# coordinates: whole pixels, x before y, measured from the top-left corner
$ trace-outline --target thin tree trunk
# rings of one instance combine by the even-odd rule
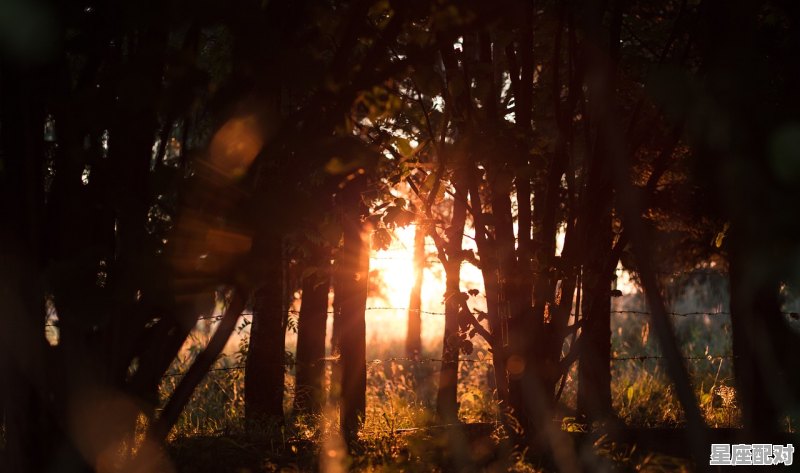
[[[296,361],[296,375],[294,408],[296,413],[307,413],[316,414],[320,413],[324,402],[324,391],[323,382],[328,299],[330,284],[330,259],[328,254],[320,254],[315,260],[316,269],[314,273],[303,278],[302,289],[302,302],[299,316]]]
[[[405,348],[407,357],[412,358],[418,357],[421,352],[421,295],[424,276],[425,262],[425,238],[426,232],[424,228],[421,224],[417,224],[415,231],[414,246],[414,270],[415,278],[409,300],[406,341]]]
[[[341,258],[337,257],[332,269],[333,271],[332,283],[333,293],[332,310],[333,314],[331,340],[331,353],[332,357],[339,357],[341,353],[340,346],[340,338],[342,321],[341,310],[341,303],[344,294],[343,285],[344,275]],[[341,398],[341,363],[333,363],[328,398],[329,403],[333,405],[339,405]]]
[[[611,281],[607,261],[613,242],[610,209],[605,209],[600,219],[593,219],[597,225],[592,225],[588,229],[591,233],[583,280],[584,285],[582,309],[584,320],[581,330],[582,343],[580,349],[578,372],[578,387],[577,400],[579,413],[585,415],[588,421],[603,420],[612,415],[610,359],[611,353],[610,313]]]
[[[481,262],[481,268],[487,305],[487,316],[490,331],[494,338],[494,343],[492,347],[495,386],[498,401],[507,407],[508,395],[508,386],[506,368],[506,358],[504,346],[507,328],[500,316],[499,309],[499,287],[496,269],[496,251],[493,243],[487,239],[485,233],[486,225],[481,212],[475,210],[483,208],[482,201],[479,190],[475,166],[471,165],[468,174],[468,183],[470,203],[474,213],[474,224],[476,229],[475,238]]]
[[[285,339],[284,320],[286,313],[283,296],[283,272],[282,243],[279,235],[264,235],[254,250],[254,254],[264,256],[255,258],[262,266],[263,284],[253,292],[253,313],[245,375],[245,417],[248,424],[254,427],[283,422],[283,406]]]
[[[160,417],[150,425],[145,440],[153,445],[160,445],[166,438],[195,389],[205,376],[212,365],[223,349],[235,327],[238,319],[244,308],[244,299],[235,288],[231,300],[215,332],[206,348],[199,354],[186,374],[176,388],[163,410]],[[138,458],[137,461],[146,462],[148,458]]]
[[[350,183],[341,194],[343,238],[343,245],[340,258],[341,279],[336,287],[341,291],[336,297],[341,297],[339,342],[341,357],[341,400],[340,421],[344,437],[349,445],[355,440],[366,409],[366,367],[365,316],[369,269],[369,239],[362,218],[364,211],[361,199],[361,191],[365,184],[363,180]]]
[[[795,360],[787,361],[787,349],[796,337],[784,338],[786,333],[792,335],[792,330],[787,326],[781,311],[779,295],[779,279],[767,271],[758,272],[751,269],[764,262],[764,255],[757,254],[770,243],[763,242],[764,237],[745,236],[737,227],[731,227],[730,243],[732,248],[730,266],[730,303],[734,361],[738,400],[742,409],[742,423],[747,432],[755,438],[773,438],[782,430],[780,419],[784,414],[781,404],[792,398],[790,391],[792,380],[783,366],[797,364]]]
[[[454,423],[458,421],[457,384],[458,376],[458,359],[461,340],[458,334],[459,324],[459,313],[461,309],[460,270],[462,259],[462,243],[464,228],[466,220],[466,196],[464,184],[456,176],[453,214],[451,223],[447,233],[447,260],[445,264],[446,277],[445,306],[445,324],[443,336],[442,363],[437,394],[436,415],[439,420],[445,423]]]
[[[589,173],[578,226],[579,233],[578,238],[583,244],[578,253],[584,263],[583,281],[583,305],[582,309],[584,320],[581,330],[578,373],[578,411],[589,421],[608,419],[612,414],[610,360],[611,353],[610,330],[610,314],[611,280],[616,264],[611,262],[613,249],[612,210],[613,200],[611,166],[606,135],[600,134],[589,164]]]

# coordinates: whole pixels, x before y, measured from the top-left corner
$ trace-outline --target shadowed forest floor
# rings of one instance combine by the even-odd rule
[[[488,472],[503,471],[526,472],[555,470],[552,462],[539,455],[514,453],[509,457],[507,447],[493,424],[477,423],[448,428],[404,429],[385,436],[371,435],[363,436],[351,455],[331,446],[328,440],[311,441],[288,438],[279,442],[264,439],[257,441],[245,436],[200,436],[177,439],[170,445],[170,453],[180,472],[234,472],[313,471],[345,471],[350,468],[359,471],[447,471],[452,468],[459,470],[465,466]],[[688,457],[689,448],[684,430],[677,428],[630,428],[616,431],[599,430],[592,433],[568,432],[568,440],[583,462],[594,471],[698,471]],[[710,430],[710,442],[731,444],[743,441],[740,429],[719,428]],[[791,434],[771,440],[780,444],[792,443]],[[460,452],[453,458],[452,452]]]

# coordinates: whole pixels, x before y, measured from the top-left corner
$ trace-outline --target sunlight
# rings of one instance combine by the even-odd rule
[[[621,291],[622,295],[628,295],[633,294],[638,292],[638,288],[629,271],[624,269],[621,262],[618,262],[617,269],[616,267],[615,274],[617,275],[615,288]]]
[[[366,321],[368,342],[385,344],[404,340],[406,335],[407,309],[414,282],[414,242],[415,224],[393,231],[393,243],[385,250],[372,250],[370,257],[370,291],[367,303]],[[444,313],[443,295],[445,291],[445,273],[436,255],[434,243],[428,238],[426,242],[426,260],[421,298],[422,302],[422,341],[427,347],[441,341],[444,325]],[[471,307],[484,311],[486,307],[481,270],[465,262],[461,269],[461,290],[477,289],[482,292],[468,301]],[[630,275],[620,264],[617,268],[616,288],[626,295],[638,292],[637,287]],[[560,226],[556,236],[556,254],[560,255],[564,245],[565,227]],[[465,249],[476,249],[473,238],[465,237],[463,243]]]
[[[394,242],[385,250],[371,251],[370,268],[373,279],[370,283],[371,290],[367,303],[368,308],[366,316],[368,341],[385,343],[404,340],[406,335],[407,309],[414,282],[414,241],[415,225],[394,230]],[[422,343],[427,346],[441,341],[444,325],[444,310],[443,297],[445,290],[445,276],[443,268],[436,255],[434,243],[428,238],[426,242],[426,263],[421,296],[422,326]],[[470,299],[470,305],[481,310],[486,310],[486,303],[483,294],[483,282],[480,270],[466,262],[461,269],[461,291],[475,288],[482,293]],[[474,241],[466,237],[463,243],[464,249],[474,249]]]

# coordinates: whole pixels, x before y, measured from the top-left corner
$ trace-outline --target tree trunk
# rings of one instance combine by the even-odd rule
[[[61,417],[58,403],[53,401],[55,388],[59,387],[54,374],[62,375],[68,372],[60,362],[57,369],[47,369],[54,349],[48,346],[43,337],[45,318],[42,278],[45,204],[43,166],[45,147],[42,132],[45,116],[45,104],[52,77],[58,73],[50,64],[39,66],[22,65],[4,54],[0,61],[0,144],[0,292],[3,308],[0,318],[0,399],[0,413],[4,430],[5,444],[0,459],[0,471],[43,471],[58,452],[62,455],[63,467],[85,468],[85,462],[67,435],[59,428]]]
[[[485,231],[487,226],[482,213],[474,212],[475,239],[480,257],[481,268],[487,305],[487,316],[490,332],[493,336],[492,354],[495,386],[498,401],[506,408],[508,397],[508,388],[506,368],[506,357],[504,347],[507,327],[504,327],[499,311],[499,287],[497,273],[496,252],[493,242],[487,239]],[[477,179],[477,169],[471,163],[467,176],[469,199],[472,209],[482,209],[483,207]]]
[[[610,209],[605,209],[600,219],[593,219],[597,225],[588,227],[587,231],[591,233],[589,237],[583,281],[583,305],[582,309],[584,320],[581,330],[581,340],[578,371],[578,392],[577,397],[578,411],[590,421],[607,419],[612,413],[610,360],[611,352],[610,313],[611,281],[607,262],[612,246],[613,237],[611,223]]]
[[[187,372],[178,385],[162,411],[160,417],[149,425],[146,437],[146,442],[156,445],[162,444],[179,417],[195,390],[224,348],[230,337],[244,308],[244,302],[239,288],[233,288],[233,294],[215,332],[205,349],[200,352]],[[148,450],[143,448],[137,456],[136,462],[147,462]]]
[[[283,320],[286,316],[286,309],[284,304],[282,283],[283,275],[282,241],[279,235],[266,235],[254,250],[254,254],[264,256],[255,259],[262,265],[263,284],[253,292],[252,321],[245,373],[245,417],[248,424],[254,427],[283,422],[283,416],[285,336]]]
[[[781,402],[786,403],[792,379],[791,371],[783,367],[797,362],[787,357],[788,347],[797,341],[782,315],[779,294],[779,281],[774,271],[756,271],[751,268],[770,266],[764,254],[759,254],[761,248],[767,248],[769,244],[761,237],[745,234],[733,226],[731,230],[730,293],[730,303],[735,375],[737,387],[737,397],[742,409],[742,423],[748,434],[756,438],[775,438],[776,433],[781,432],[780,420],[783,414]]]
[[[610,361],[611,352],[610,315],[611,279],[616,266],[616,261],[611,262],[614,243],[612,224],[613,186],[610,170],[611,165],[608,150],[607,136],[600,134],[589,164],[589,173],[585,190],[586,194],[578,224],[579,238],[582,243],[579,254],[584,264],[583,282],[583,322],[579,352],[578,381],[578,411],[590,421],[607,419],[612,415]]]
[[[426,253],[425,252],[425,238],[426,232],[424,228],[421,224],[417,224],[415,232],[414,247],[414,270],[415,278],[409,301],[406,341],[405,348],[407,357],[412,358],[418,357],[421,352],[421,296],[424,274]]]
[[[442,362],[437,393],[436,410],[436,415],[441,423],[454,423],[458,421],[457,385],[458,377],[458,367],[459,345],[461,340],[458,335],[458,316],[460,309],[459,297],[462,297],[459,289],[460,277],[460,263],[455,263],[448,269],[446,277],[446,287],[445,324],[443,336]]]
[[[340,421],[344,437],[349,445],[355,440],[366,409],[366,367],[365,316],[369,269],[369,237],[362,219],[364,212],[361,196],[365,183],[362,178],[356,182],[351,182],[342,192],[341,198],[342,212],[343,244],[339,261],[341,279],[336,287],[341,291],[335,297],[340,298],[341,310],[339,317],[339,343],[341,358],[341,400]]]
[[[453,213],[451,224],[447,231],[448,238],[446,251],[447,260],[444,264],[446,275],[445,310],[445,324],[443,336],[442,362],[437,393],[436,416],[443,423],[454,423],[458,421],[457,385],[458,375],[458,359],[461,340],[458,334],[459,324],[459,313],[461,308],[460,271],[462,259],[462,245],[463,235],[466,218],[466,194],[464,185],[456,176]]]
[[[330,258],[326,251],[325,254],[318,254],[313,263],[316,267],[315,272],[303,278],[302,287],[302,302],[299,316],[296,361],[296,375],[294,408],[296,413],[320,414],[324,401],[324,388],[323,383],[328,301],[328,297],[330,285]]]
[[[342,321],[341,310],[341,303],[344,294],[343,283],[344,275],[341,258],[337,255],[337,259],[333,267],[332,287],[333,291],[332,313],[331,353],[332,357],[339,357],[341,353],[340,346],[340,338]],[[341,377],[342,370],[341,363],[333,363],[328,396],[328,400],[331,405],[340,405],[341,399],[342,375]]]

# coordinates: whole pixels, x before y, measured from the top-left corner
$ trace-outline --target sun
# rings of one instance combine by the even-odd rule
[[[393,241],[386,250],[372,250],[370,254],[370,291],[367,302],[366,322],[368,340],[383,343],[405,339],[406,333],[409,300],[415,279],[414,248],[415,224],[393,230]],[[444,311],[445,273],[437,257],[433,240],[426,238],[426,253],[421,296],[422,325],[423,344],[440,343],[444,325]],[[483,275],[477,267],[465,262],[461,267],[460,289],[465,292],[471,289],[478,289],[478,296],[470,297],[469,306],[486,312],[486,302],[483,286]],[[630,274],[619,265],[617,287],[625,294],[637,292],[635,284],[631,281]],[[462,243],[463,248],[476,251],[474,239],[465,236]],[[564,233],[563,227],[557,236],[557,251],[559,255],[563,245]]]
[[[415,225],[394,229],[392,243],[386,250],[372,250],[370,259],[371,291],[368,298],[366,318],[368,339],[385,342],[395,339],[405,339],[409,300],[415,279],[414,248]],[[423,343],[433,343],[437,340],[441,341],[444,325],[444,310],[445,274],[442,266],[435,254],[435,245],[429,237],[426,241],[426,256],[424,260],[423,282],[421,294],[422,328]],[[478,268],[466,263],[461,266],[461,290],[478,289],[481,295],[472,298],[470,304],[481,310],[486,310],[485,299],[482,295],[483,290],[482,276]],[[469,249],[472,240],[464,238],[464,247]]]
[[[413,245],[416,226],[408,226],[394,230],[393,243],[385,250],[379,250],[371,252],[370,267],[371,274],[377,273],[379,280],[373,282],[372,287],[379,287],[379,292],[374,296],[380,296],[386,302],[395,307],[403,307],[408,301],[415,280],[414,255]]]

